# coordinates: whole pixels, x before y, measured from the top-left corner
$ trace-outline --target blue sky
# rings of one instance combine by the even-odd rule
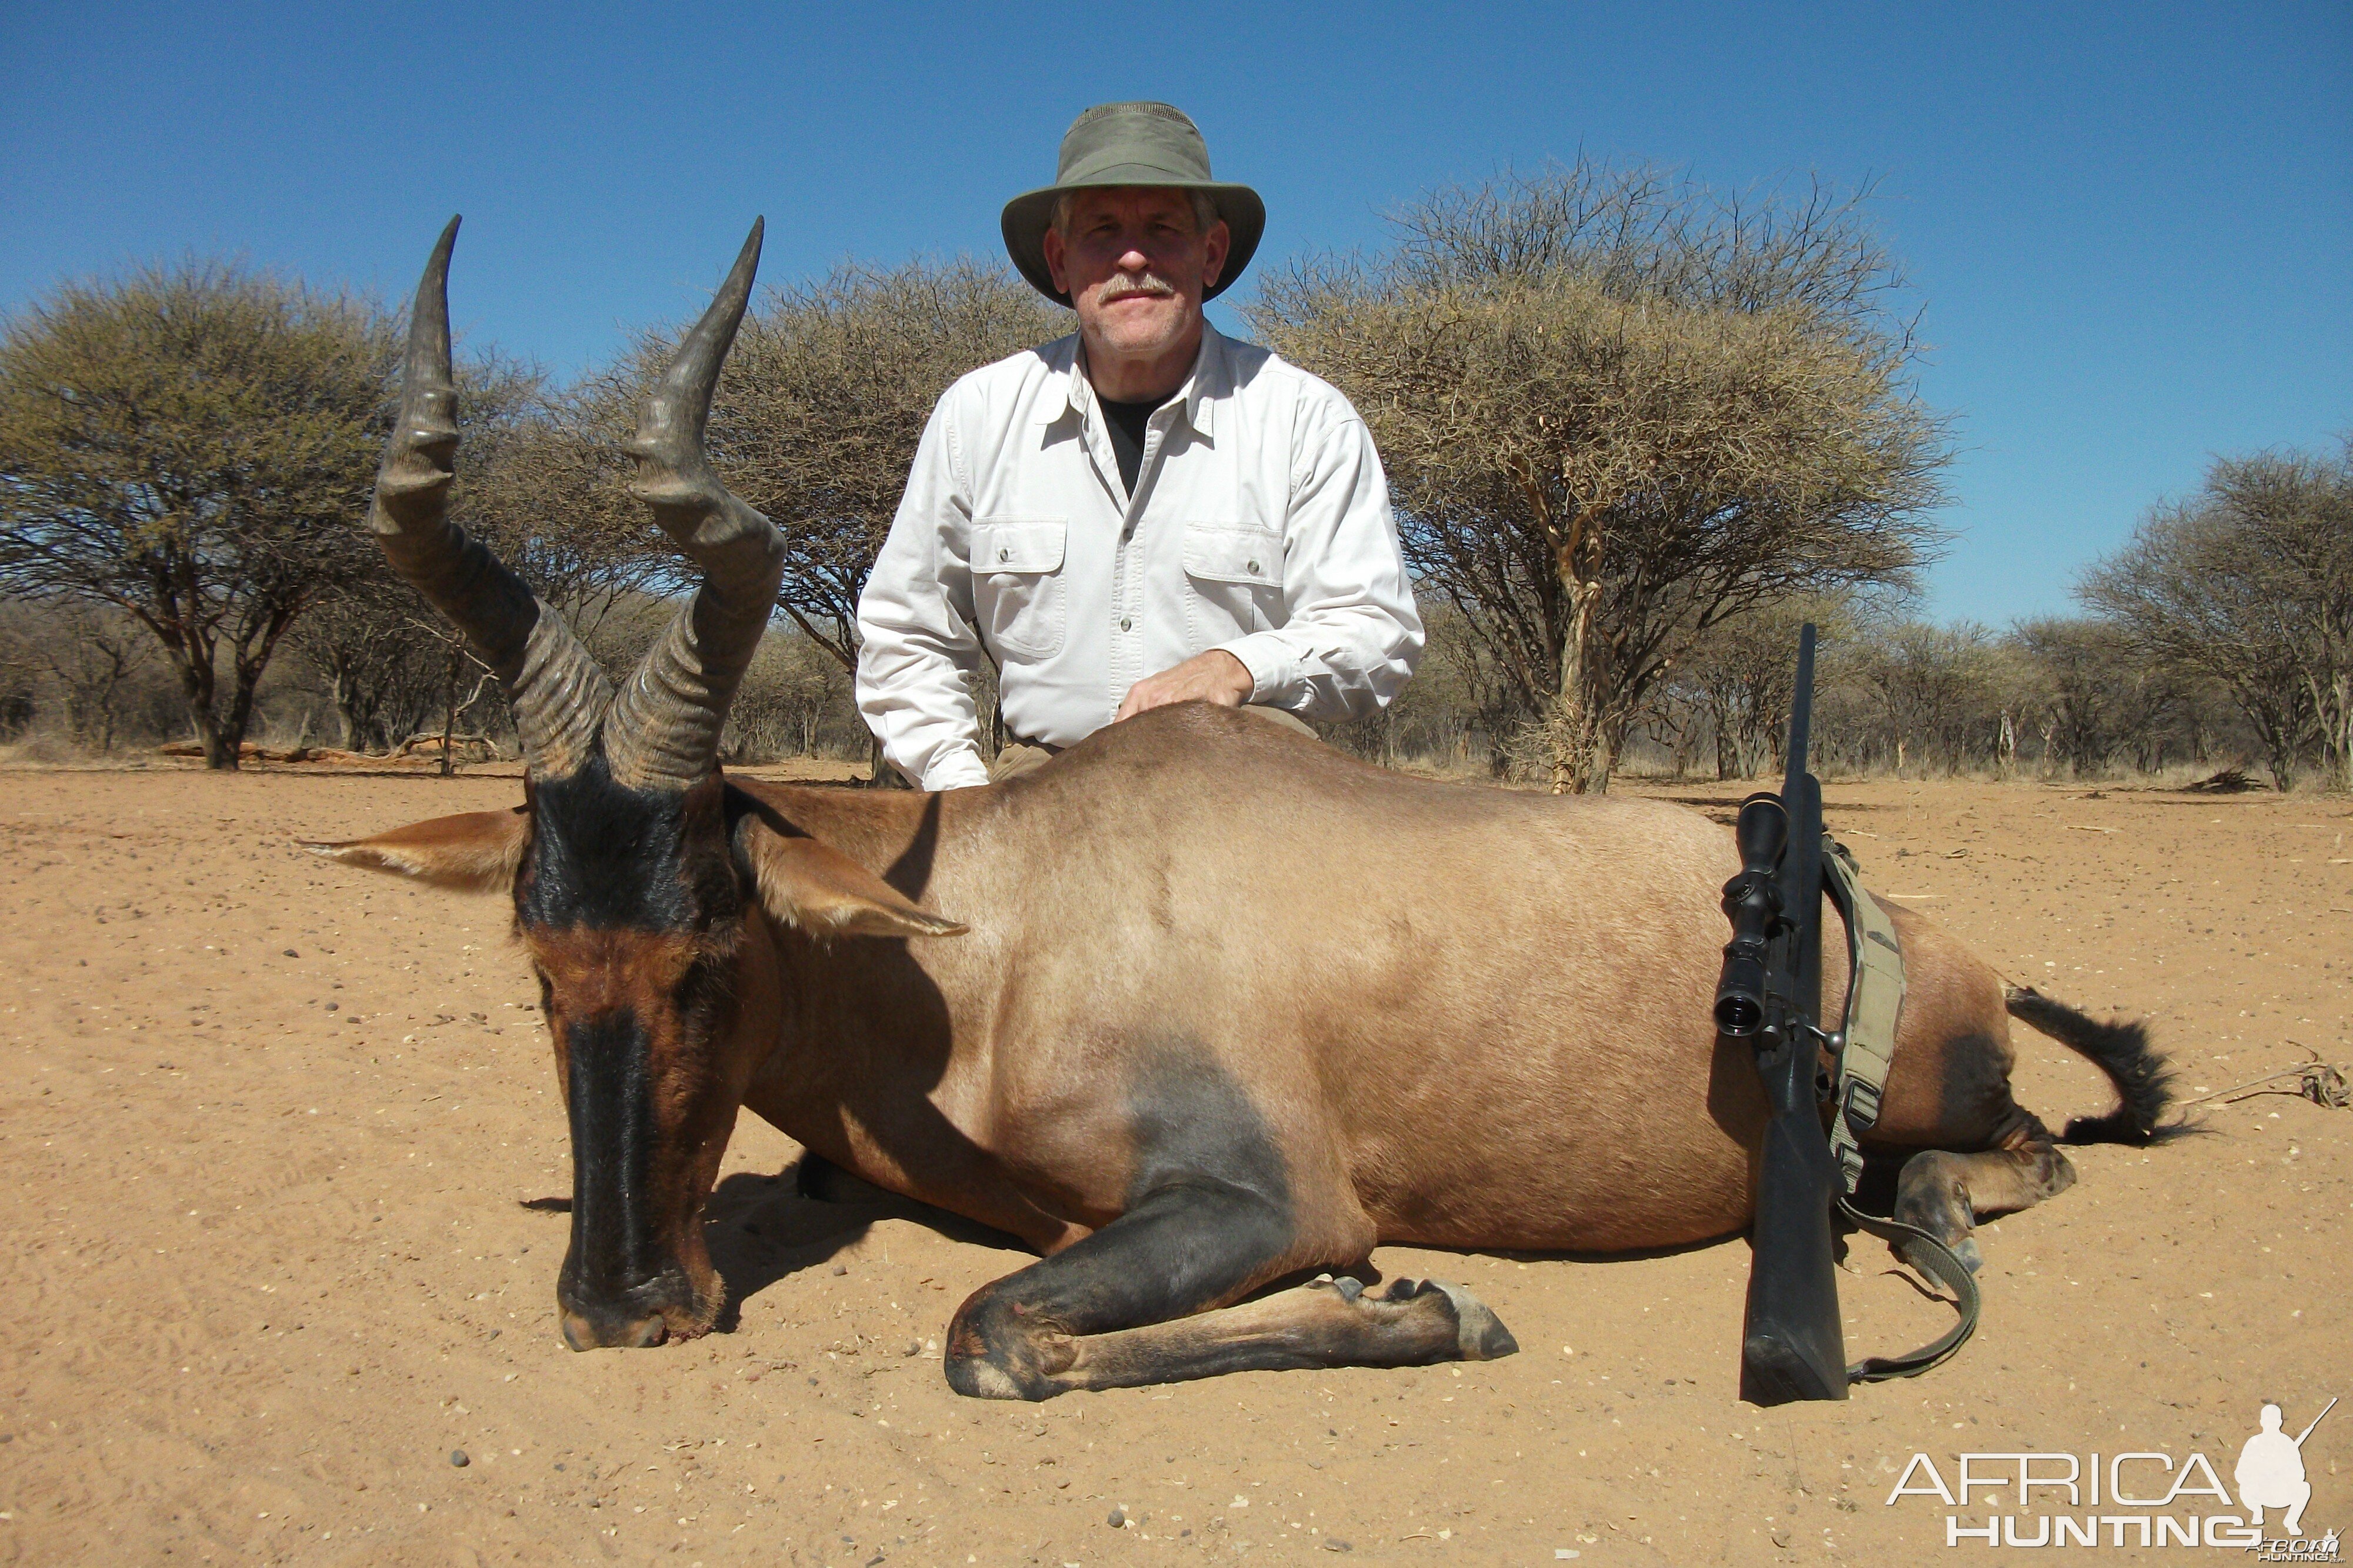
[[[1203,123],[1220,174],[1257,184],[1272,215],[1262,257],[1379,244],[1379,211],[1433,184],[1587,153],[1682,166],[1717,188],[1751,192],[1785,180],[1878,181],[1873,220],[1907,268],[1930,356],[1922,392],[1957,419],[1950,553],[1931,575],[1931,612],[1993,622],[2065,609],[2072,574],[2124,538],[2150,500],[2193,485],[2211,453],[2328,443],[2353,426],[2353,5],[1905,6],[1628,5],[1461,7],[754,5],[134,5],[13,0],[0,9],[0,310],[74,276],[187,252],[232,254],[309,278],[404,294],[440,222],[464,212],[452,306],[470,333],[565,371],[596,361],[637,325],[695,310],[756,213],[769,216],[768,279],[818,273],[838,259],[997,249],[997,210],[1009,195],[1049,181],[1060,132],[1086,103],[1140,96],[1175,100]]]

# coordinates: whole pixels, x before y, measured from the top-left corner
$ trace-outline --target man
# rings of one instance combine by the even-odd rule
[[[892,762],[927,790],[987,784],[967,677],[985,650],[997,663],[1009,744],[998,777],[1143,710],[1193,700],[1257,707],[1283,722],[1361,717],[1388,704],[1410,677],[1423,642],[1377,458],[1363,423],[1337,391],[1266,352],[1226,339],[1205,322],[1201,307],[1240,275],[1262,235],[1265,210],[1250,187],[1212,181],[1204,141],[1189,118],[1165,103],[1117,103],[1087,110],[1063,139],[1056,184],[1016,198],[1003,209],[1004,238],[1024,278],[1078,315],[1078,333],[965,375],[939,402],[924,432],[901,507],[860,604],[859,705]]]
[[[2290,1437],[2282,1431],[2283,1411],[2277,1404],[2264,1403],[2259,1410],[2259,1432],[2246,1440],[2235,1468],[2234,1478],[2250,1526],[2261,1527],[2265,1508],[2284,1509],[2282,1527],[2284,1538],[2299,1536],[2302,1515],[2312,1492],[2300,1447],[2336,1403],[2335,1398],[2300,1436]]]

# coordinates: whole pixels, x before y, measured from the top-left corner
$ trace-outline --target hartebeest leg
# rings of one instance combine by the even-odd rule
[[[956,1391],[978,1396],[1040,1400],[1067,1391],[1184,1381],[1232,1372],[1342,1365],[1399,1365],[1509,1355],[1518,1347],[1490,1311],[1460,1288],[1400,1279],[1379,1298],[1365,1296],[1354,1280],[1323,1280],[1223,1310],[1212,1310],[1266,1282],[1319,1262],[1291,1242],[1292,1221],[1261,1195],[1218,1184],[1181,1183],[1148,1195],[1115,1222],[1059,1254],[982,1289],[965,1303],[951,1324],[944,1370]]]
[[[1898,1180],[1894,1218],[1925,1229],[1943,1241],[1973,1273],[1981,1266],[1981,1254],[1970,1234],[1978,1218],[2023,1210],[2073,1185],[2075,1172],[2038,1121],[2033,1122],[2032,1135],[2010,1146],[1968,1154],[1932,1149],[1915,1154],[1905,1163]]]
[[[1188,1319],[1078,1339],[1071,1364],[1053,1380],[1058,1389],[1121,1387],[1213,1376],[1233,1372],[1356,1366],[1407,1366],[1460,1360],[1493,1360],[1517,1352],[1516,1341],[1491,1310],[1462,1288],[1432,1279],[1397,1279],[1379,1295],[1367,1294],[1355,1279],[1325,1277],[1301,1287]]]

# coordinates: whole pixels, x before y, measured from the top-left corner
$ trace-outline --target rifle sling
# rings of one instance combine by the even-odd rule
[[[1870,1357],[1848,1366],[1849,1384],[1876,1382],[1919,1375],[1936,1367],[1957,1352],[1978,1328],[1981,1305],[1979,1291],[1971,1272],[1945,1244],[1923,1229],[1899,1221],[1866,1215],[1842,1194],[1836,1203],[1840,1212],[1862,1230],[1892,1245],[1907,1240],[1915,1245],[1905,1260],[1946,1287],[1954,1296],[1957,1320],[1942,1336],[1913,1351],[1894,1357]]]
[[[1883,1097],[1905,985],[1900,943],[1888,915],[1861,885],[1858,866],[1846,847],[1824,834],[1823,886],[1847,927],[1851,962],[1849,993],[1841,1037],[1830,1133],[1831,1151],[1841,1174],[1838,1210],[1861,1229],[1890,1244],[1911,1243],[1901,1256],[1953,1293],[1958,1321],[1940,1338],[1902,1356],[1868,1358],[1848,1368],[1850,1384],[1920,1375],[1956,1353],[1978,1326],[1981,1300],[1973,1275],[1940,1240],[1916,1226],[1865,1214],[1851,1202],[1864,1164],[1857,1134],[1875,1125]]]
[[[1892,920],[1861,885],[1858,868],[1849,850],[1825,834],[1821,859],[1824,889],[1847,926],[1851,976],[1841,1040],[1830,1142],[1846,1194],[1852,1195],[1864,1165],[1857,1135],[1875,1125],[1891,1067],[1897,1023],[1907,984],[1900,945]]]

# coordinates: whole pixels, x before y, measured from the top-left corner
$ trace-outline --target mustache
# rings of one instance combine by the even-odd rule
[[[1106,290],[1103,297],[1103,302],[1107,304],[1129,298],[1175,298],[1178,292],[1173,285],[1154,274],[1147,272],[1127,277]]]

